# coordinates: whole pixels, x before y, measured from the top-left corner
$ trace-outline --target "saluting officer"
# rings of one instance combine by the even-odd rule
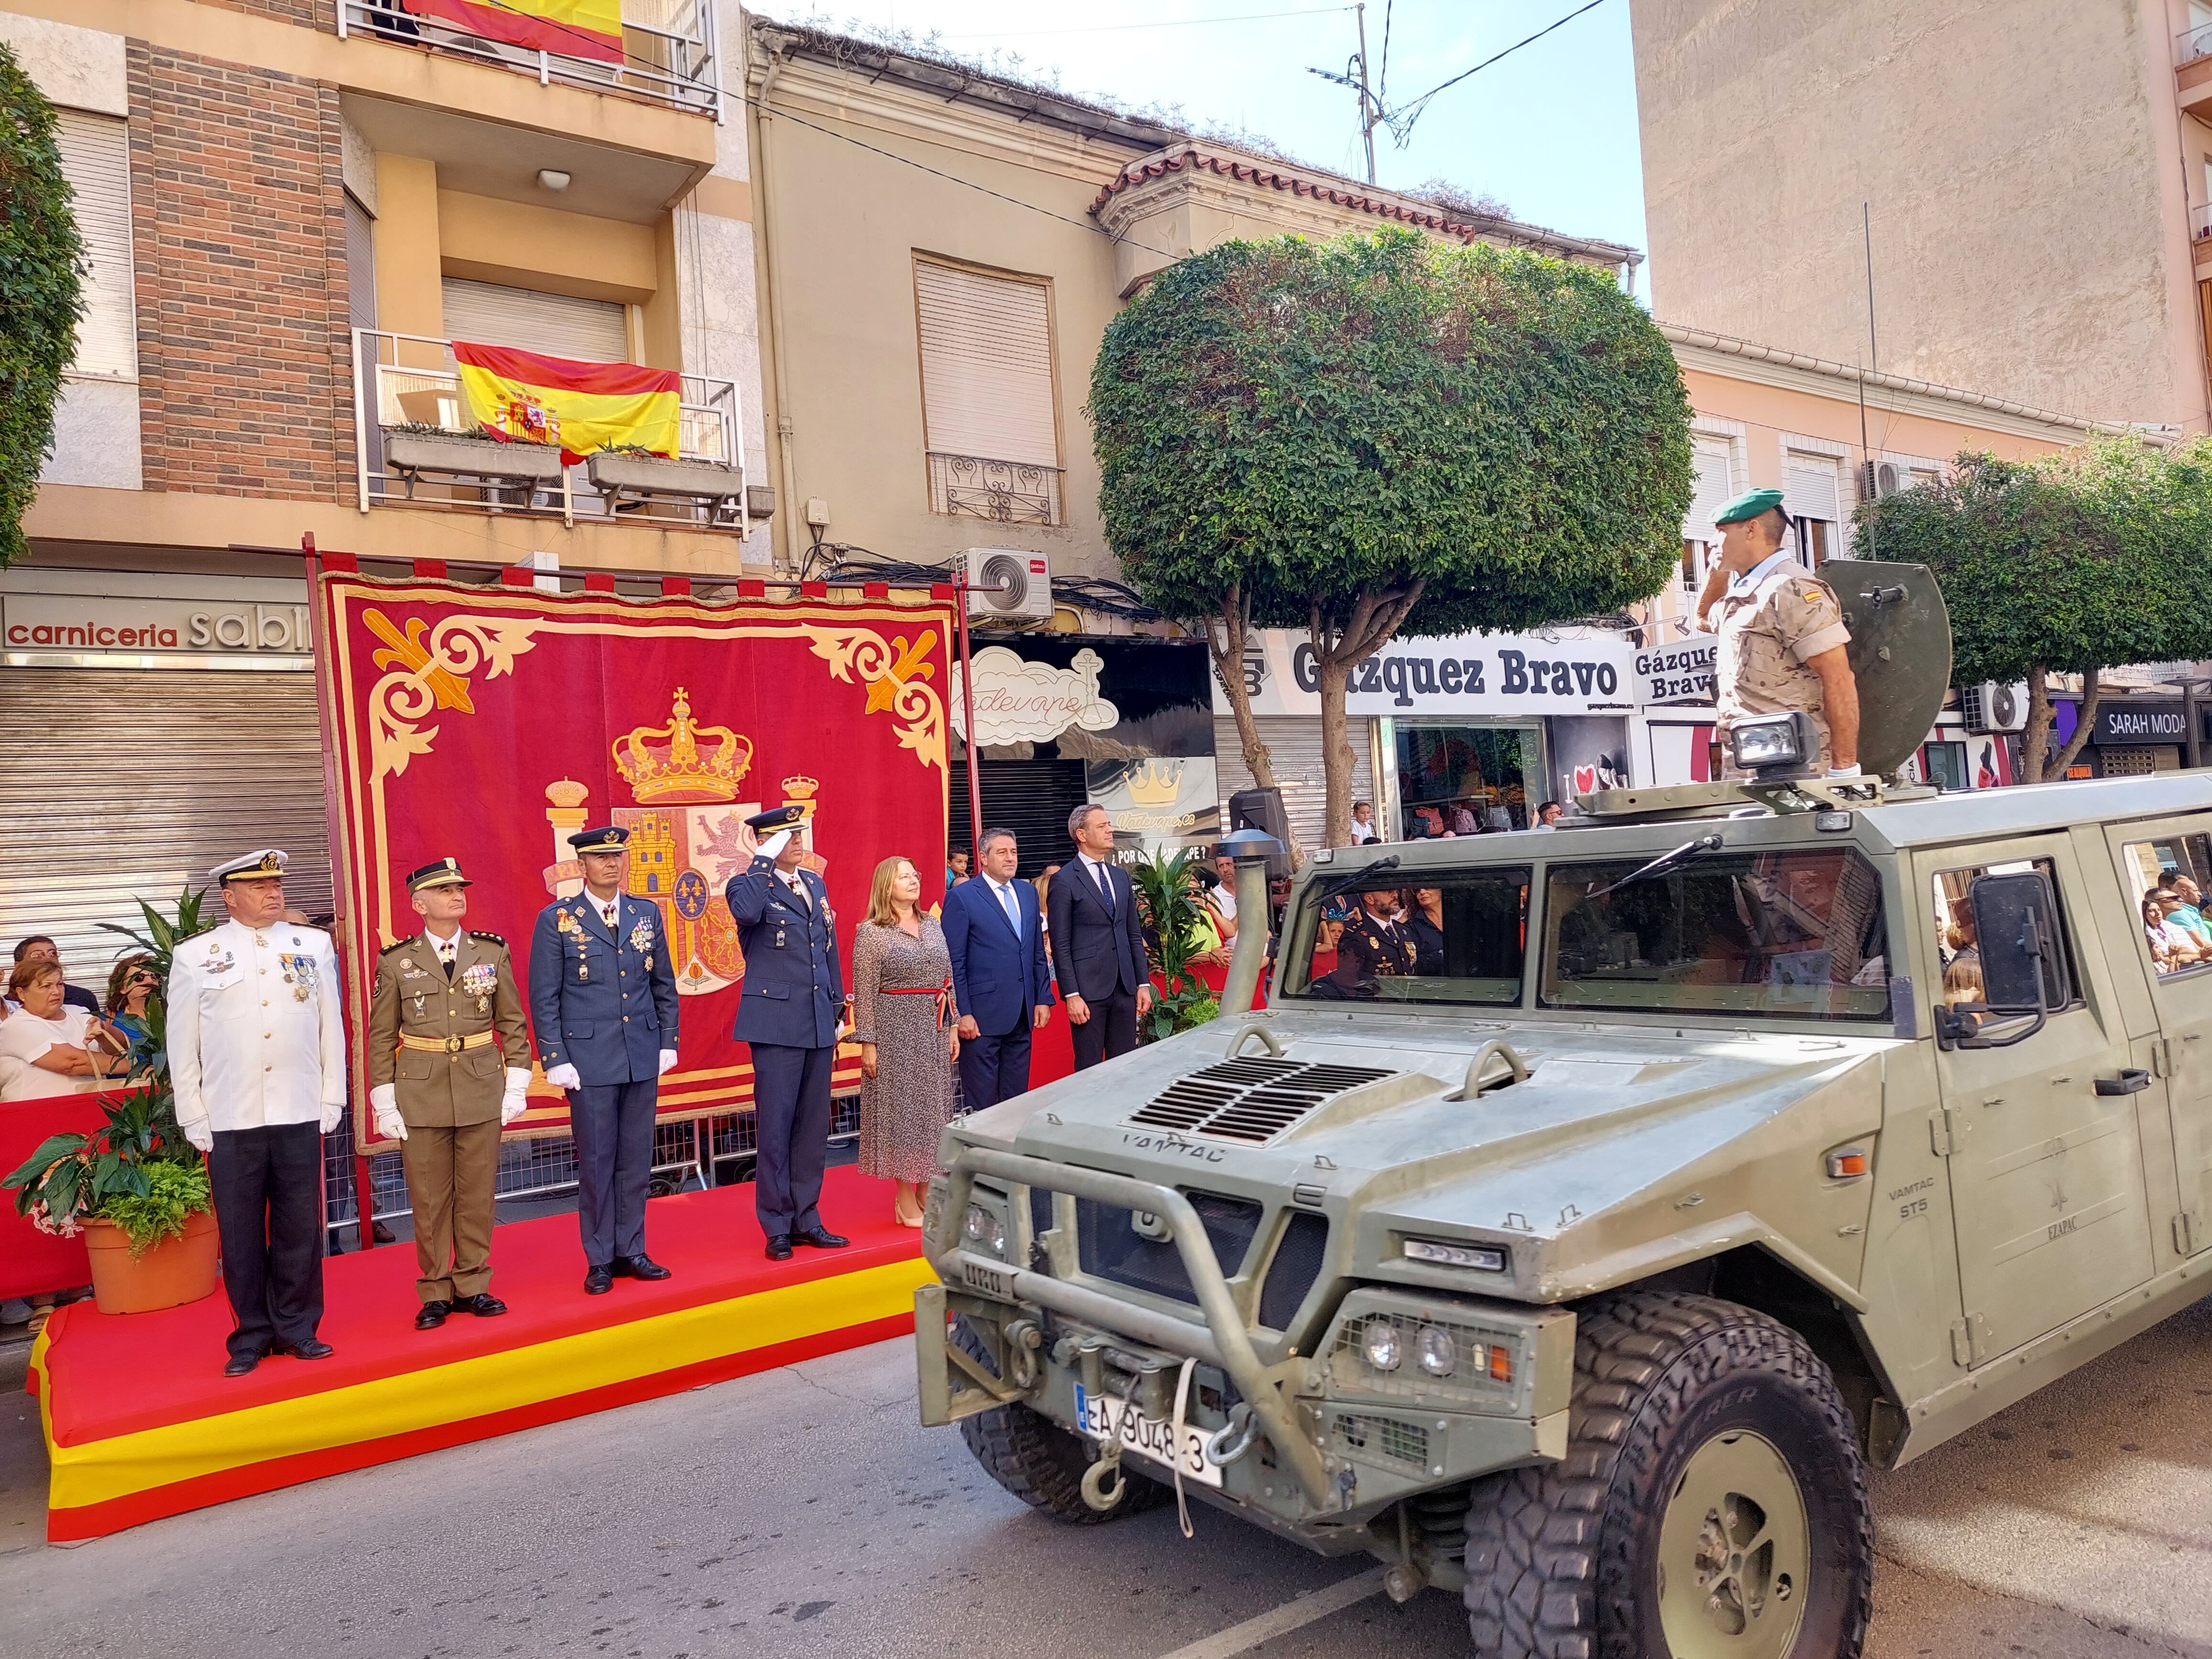
[[[567,1091],[578,1161],[580,1227],[587,1267],[584,1291],[595,1296],[610,1291],[614,1276],[663,1280],[672,1273],[645,1254],[644,1210],[653,1151],[658,1078],[678,1062],[678,1000],[659,907],[622,894],[629,831],[605,825],[571,835],[586,890],[545,908],[537,920],[531,951],[530,1006],[538,1051],[549,1082]]]
[[[370,1017],[370,1099],[378,1133],[401,1144],[419,1261],[417,1330],[435,1329],[455,1309],[482,1317],[504,1314],[507,1304],[489,1293],[489,1260],[501,1128],[524,1112],[531,1073],[529,1039],[507,945],[498,934],[462,929],[470,884],[450,856],[415,870],[407,879],[414,909],[426,922],[422,933],[386,948],[379,958]]]
[[[850,1243],[823,1227],[818,1208],[831,1124],[831,1072],[845,995],[833,914],[820,876],[805,868],[804,807],[788,805],[746,819],[756,836],[767,836],[747,870],[727,883],[725,897],[738,928],[744,969],[734,1036],[751,1047],[757,1131],[756,1206],[769,1260],[788,1260],[794,1243],[835,1249]]]
[[[1781,491],[1769,488],[1748,491],[1722,507],[1713,520],[1723,533],[1722,551],[1701,592],[1697,612],[1699,626],[1717,633],[1717,734],[1725,757],[1731,726],[1744,717],[1802,711],[1809,716],[1819,743],[1818,764],[1832,777],[1856,775],[1859,702],[1846,650],[1850,636],[1833,589],[1782,546],[1789,528]],[[1744,776],[1729,761],[1727,775]]]
[[[270,1352],[313,1360],[333,1352],[316,1334],[324,1306],[321,1261],[322,1136],[338,1127],[346,1098],[346,1070],[335,952],[326,932],[283,921],[285,852],[266,848],[219,865],[211,871],[230,920],[175,945],[166,1002],[167,1045],[177,1119],[186,1139],[206,1154],[221,1244],[223,1281],[235,1318],[224,1376],[246,1376]]]

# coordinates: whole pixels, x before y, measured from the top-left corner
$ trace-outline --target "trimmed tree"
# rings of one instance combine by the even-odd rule
[[[55,138],[56,113],[4,45],[0,45],[0,568],[11,563],[24,550],[21,525],[52,442],[54,410],[63,376],[76,349],[76,321],[81,312],[80,268],[82,248],[70,210],[71,191],[64,176]]]
[[[2068,453],[2023,463],[1969,452],[1956,458],[1953,477],[1861,505],[1856,519],[1859,554],[1929,565],[1942,586],[1953,628],[1954,672],[1959,684],[2027,682],[2029,713],[2021,743],[2023,781],[2065,776],[2094,729],[2105,667],[2212,656],[2212,616],[2202,599],[2212,573],[2212,441],[2202,437],[2179,450],[2162,453],[2133,439],[2110,438]],[[2082,676],[2082,700],[2075,731],[2057,754],[2050,752],[2054,719],[2048,677],[2072,672]]]
[[[1344,704],[1349,672],[1397,635],[1534,627],[1609,611],[1656,592],[1679,561],[1680,523],[1692,491],[1687,397],[1664,337],[1605,273],[1525,252],[1442,243],[1407,230],[1318,241],[1228,242],[1165,270],[1109,325],[1092,377],[1091,403],[1107,538],[1136,591],[1163,612],[1203,627],[1254,777],[1273,781],[1242,678],[1244,644],[1252,627],[1304,628],[1316,653],[1322,714],[1329,842],[1349,840],[1352,765]]]

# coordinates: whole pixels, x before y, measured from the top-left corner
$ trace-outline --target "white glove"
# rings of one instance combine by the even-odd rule
[[[665,1075],[678,1064],[678,1054],[675,1049],[661,1049],[659,1053],[657,1075]]]
[[[574,1065],[564,1063],[547,1069],[545,1075],[550,1085],[565,1091],[580,1090],[582,1086],[579,1073]]]
[[[792,839],[793,832],[787,829],[772,836],[757,849],[757,856],[775,860]]]
[[[319,1124],[319,1132],[324,1134],[329,1134],[337,1128],[344,1115],[344,1103],[325,1103],[323,1106]]]
[[[1847,767],[1832,767],[1826,769],[1826,777],[1830,780],[1847,779],[1862,775],[1861,768],[1856,764]]]
[[[374,1085],[369,1093],[374,1123],[378,1134],[386,1139],[398,1141],[407,1139],[407,1129],[397,1107],[395,1085]]]
[[[501,1109],[501,1122],[503,1127],[512,1124],[527,1109],[527,1090],[531,1074],[528,1070],[510,1067],[506,1070],[506,1085]]]
[[[188,1143],[204,1155],[212,1152],[212,1131],[210,1123],[204,1119],[192,1122],[181,1124],[180,1127]]]

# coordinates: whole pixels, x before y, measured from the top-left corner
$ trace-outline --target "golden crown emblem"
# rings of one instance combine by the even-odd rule
[[[612,757],[640,805],[732,802],[753,759],[752,741],[725,727],[700,726],[694,719],[684,687],[675,691],[671,722],[664,727],[639,727],[617,739],[611,746]]]
[[[1134,805],[1147,806],[1173,805],[1180,793],[1182,767],[1179,761],[1147,758],[1130,771],[1125,782],[1131,799]]]

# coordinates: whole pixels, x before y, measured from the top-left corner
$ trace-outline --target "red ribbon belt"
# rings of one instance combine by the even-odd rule
[[[880,987],[880,994],[908,994],[933,996],[937,999],[936,1024],[940,1030],[945,1024],[952,982],[948,977],[942,986],[935,988],[927,987],[902,988]]]

